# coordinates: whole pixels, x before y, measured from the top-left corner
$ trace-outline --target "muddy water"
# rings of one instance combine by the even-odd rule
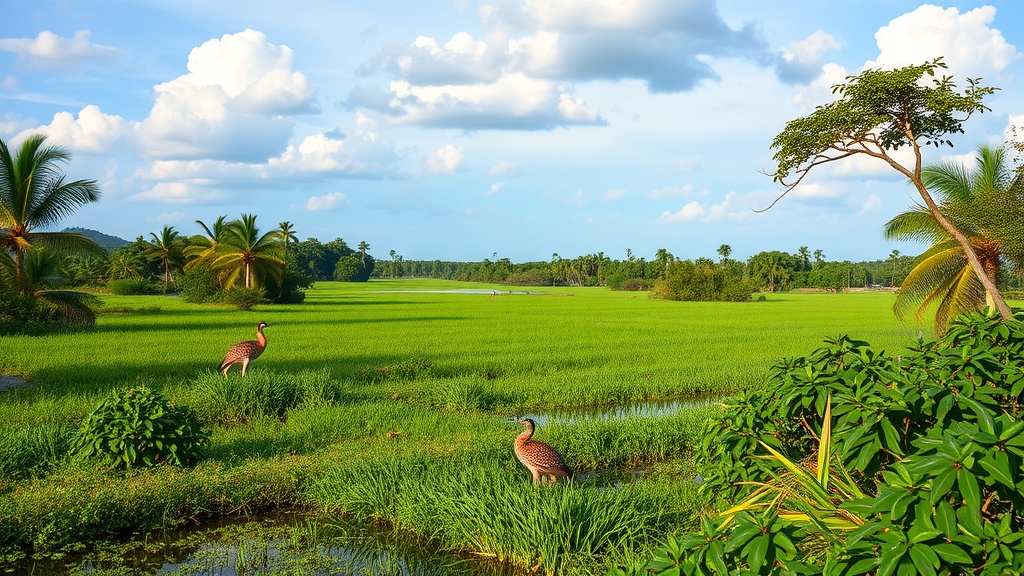
[[[509,568],[468,557],[462,557],[440,550],[433,544],[380,526],[299,512],[285,512],[240,519],[213,521],[183,529],[137,534],[123,541],[98,544],[92,549],[55,558],[26,559],[10,565],[0,564],[0,574],[70,575],[75,574],[153,574],[235,576],[263,574],[451,576],[508,576],[514,573]]]

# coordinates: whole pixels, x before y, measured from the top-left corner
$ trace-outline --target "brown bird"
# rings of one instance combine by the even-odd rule
[[[267,340],[263,333],[263,329],[269,325],[264,322],[260,322],[257,327],[257,340],[246,340],[234,345],[228,352],[223,362],[220,366],[218,370],[227,378],[228,371],[233,364],[241,363],[241,374],[243,378],[246,375],[247,367],[249,363],[259,357],[264,351],[267,344]]]
[[[514,450],[517,458],[531,473],[535,484],[541,483],[546,477],[553,483],[557,483],[559,477],[569,480],[573,473],[556,450],[542,442],[531,440],[536,426],[534,420],[527,418],[517,422],[526,428],[516,439],[514,443]]]

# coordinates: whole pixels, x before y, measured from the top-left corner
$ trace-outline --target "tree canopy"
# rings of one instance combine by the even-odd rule
[[[997,89],[980,85],[980,79],[966,79],[966,87],[958,89],[951,76],[937,75],[947,67],[940,58],[922,64],[890,70],[870,69],[847,78],[845,83],[832,87],[837,99],[814,110],[810,115],[790,121],[772,143],[776,168],[772,179],[783,185],[784,191],[766,210],[793,189],[816,167],[858,155],[865,155],[883,161],[909,179],[936,220],[961,246],[971,265],[1002,317],[1009,318],[1013,315],[995,284],[986,274],[968,239],[945,218],[922,181],[922,146],[953,145],[948,136],[964,132],[963,124],[974,114],[989,110],[982,101]],[[902,165],[892,153],[908,145],[913,151],[912,165]]]

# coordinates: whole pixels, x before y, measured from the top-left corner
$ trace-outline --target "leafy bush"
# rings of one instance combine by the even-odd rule
[[[530,270],[528,271],[512,273],[503,281],[504,284],[515,286],[550,286],[554,283],[550,272],[543,270]]]
[[[186,270],[178,276],[176,286],[181,297],[185,302],[196,303],[218,302],[222,297],[223,292],[218,281],[218,274],[207,265],[199,265]]]
[[[656,281],[653,289],[656,297],[669,300],[686,301],[749,301],[754,290],[748,282],[730,275],[725,267],[716,265],[712,262],[702,259],[695,263],[688,260],[671,262],[666,268],[664,278]]]
[[[80,457],[100,459],[103,465],[115,468],[138,466],[152,467],[159,463],[167,462],[179,466],[191,465],[199,459],[202,446],[208,442],[209,434],[202,429],[199,420],[187,406],[176,406],[160,393],[144,387],[136,387],[123,392],[115,392],[98,406],[82,423],[76,447]]]
[[[111,280],[107,283],[107,288],[112,294],[119,295],[141,295],[156,294],[157,290],[149,281],[141,279],[136,279],[127,278]]]
[[[264,292],[258,288],[250,288],[238,287],[227,292],[224,297],[224,301],[244,311],[252,310],[257,305],[266,301],[264,297]]]
[[[741,502],[714,519],[707,519],[702,533],[669,540],[648,566],[655,573],[716,574],[1016,574],[1024,571],[1024,432],[1024,316],[1008,321],[975,314],[956,319],[942,338],[893,357],[847,337],[835,338],[810,356],[784,360],[773,367],[767,387],[734,397],[723,420],[709,423],[701,448],[707,490]],[[755,498],[761,489],[785,484],[824,488],[813,505],[792,496]],[[832,502],[836,492],[826,481],[834,471],[848,482],[848,497]],[[841,518],[857,527],[841,525],[822,514],[822,500],[828,500]],[[830,406],[835,419],[818,419]]]

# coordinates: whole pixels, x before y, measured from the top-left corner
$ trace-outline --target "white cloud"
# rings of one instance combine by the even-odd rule
[[[604,124],[605,120],[567,85],[558,86],[551,81],[535,79],[522,74],[509,74],[487,84],[428,86],[417,86],[403,80],[391,82],[390,110],[398,115],[397,123],[473,130],[484,129],[549,129],[559,126],[577,124]]]
[[[883,204],[881,200],[878,196],[871,194],[861,204],[858,214],[864,214],[878,211],[882,208]]]
[[[395,77],[386,93],[361,86],[354,88],[345,103],[352,107],[362,106],[383,111],[402,123],[458,129],[544,130],[576,124],[605,124],[605,120],[568,82],[640,80],[650,92],[677,92],[689,90],[718,77],[709,63],[711,57],[746,57],[762,63],[768,61],[764,41],[753,24],[737,30],[727,25],[718,12],[716,0],[600,0],[582,9],[576,0],[520,0],[481,5],[479,13],[484,33],[482,40],[460,31],[446,43],[422,35],[408,46],[386,48],[364,65],[360,72],[384,71]]]
[[[161,213],[157,215],[156,219],[159,223],[166,224],[173,224],[181,221],[185,217],[185,213],[180,211],[173,212],[167,212]]]
[[[9,137],[27,130],[37,125],[35,121],[28,118],[24,118],[12,113],[5,113],[0,118],[0,133]]]
[[[145,152],[151,157],[166,159],[189,159],[204,158],[234,161],[260,162],[281,153],[291,135],[294,121],[289,115],[317,111],[313,88],[302,73],[292,71],[293,55],[289,48],[268,43],[263,33],[249,29],[239,33],[211,40],[192,50],[188,59],[188,73],[174,80],[155,86],[156,101],[148,117],[143,121],[139,131]]]
[[[735,192],[728,192],[721,203],[712,205],[709,209],[705,221],[710,222],[730,221],[731,222],[743,220],[749,217],[752,213],[749,206],[741,208],[736,207],[737,202]],[[749,203],[753,198],[749,195],[741,200],[745,203]]]
[[[438,150],[427,159],[427,171],[433,174],[453,174],[462,166],[464,159],[464,155],[462,149],[453,145],[449,144]]]
[[[652,190],[648,193],[648,197],[654,199],[679,198],[686,198],[693,194],[694,188],[692,184],[687,184],[683,186],[666,187]]]
[[[660,222],[668,223],[689,222],[695,221],[701,219],[705,213],[704,207],[695,200],[687,204],[679,211],[675,213],[665,211],[659,219]]]
[[[940,56],[949,67],[949,73],[959,78],[980,76],[987,77],[1003,71],[1008,65],[1022,56],[1013,45],[1008,43],[999,30],[990,27],[997,10],[992,6],[984,6],[962,13],[955,7],[946,8],[925,4],[913,11],[899,16],[878,30],[875,36],[880,52],[876,60],[866,63],[865,68],[881,67],[888,69],[925,62]]]
[[[612,201],[620,199],[626,195],[627,191],[624,189],[609,189],[603,196],[604,200],[608,201]]]
[[[8,75],[3,77],[0,81],[0,89],[7,90],[11,91],[16,89],[20,86],[20,82],[17,78],[13,76]]]
[[[333,210],[339,207],[343,202],[346,196],[342,193],[331,193],[326,195],[309,197],[304,208],[308,211],[324,211]]]
[[[490,168],[489,174],[494,175],[504,175],[513,176],[518,174],[520,170],[519,166],[507,161],[500,161]]]
[[[93,154],[100,154],[108,152],[122,138],[129,134],[134,125],[119,116],[104,114],[98,106],[88,105],[79,112],[77,119],[70,112],[60,112],[55,115],[52,122],[48,125],[28,130],[18,137],[26,136],[28,132],[45,134],[51,143],[63,146],[74,152]]]
[[[19,63],[29,67],[63,70],[77,70],[89,65],[103,65],[108,64],[125,55],[124,51],[111,47],[92,43],[90,39],[91,34],[90,30],[81,30],[72,38],[63,38],[49,31],[41,31],[36,38],[0,38],[0,50],[17,53]]]
[[[497,182],[492,184],[488,190],[487,195],[494,195],[498,193],[504,186],[504,182]]]
[[[812,111],[818,106],[832,102],[836,98],[832,91],[833,86],[844,83],[849,74],[845,68],[833,63],[828,63],[821,67],[820,73],[811,84],[794,97],[794,102],[800,106],[802,112],[807,113]]]
[[[776,70],[781,80],[788,83],[802,83],[812,80],[822,68],[824,54],[830,50],[839,50],[843,44],[833,36],[819,29],[804,40],[793,42],[788,45],[782,50],[776,65]]]
[[[817,183],[802,183],[787,194],[787,198],[794,199],[802,199],[807,200],[827,198],[835,198],[841,195],[841,191],[836,186]]]
[[[226,197],[222,192],[215,190],[200,190],[184,182],[161,182],[148,189],[129,197],[132,201],[152,201],[173,204],[192,204],[208,202],[220,202]]]

